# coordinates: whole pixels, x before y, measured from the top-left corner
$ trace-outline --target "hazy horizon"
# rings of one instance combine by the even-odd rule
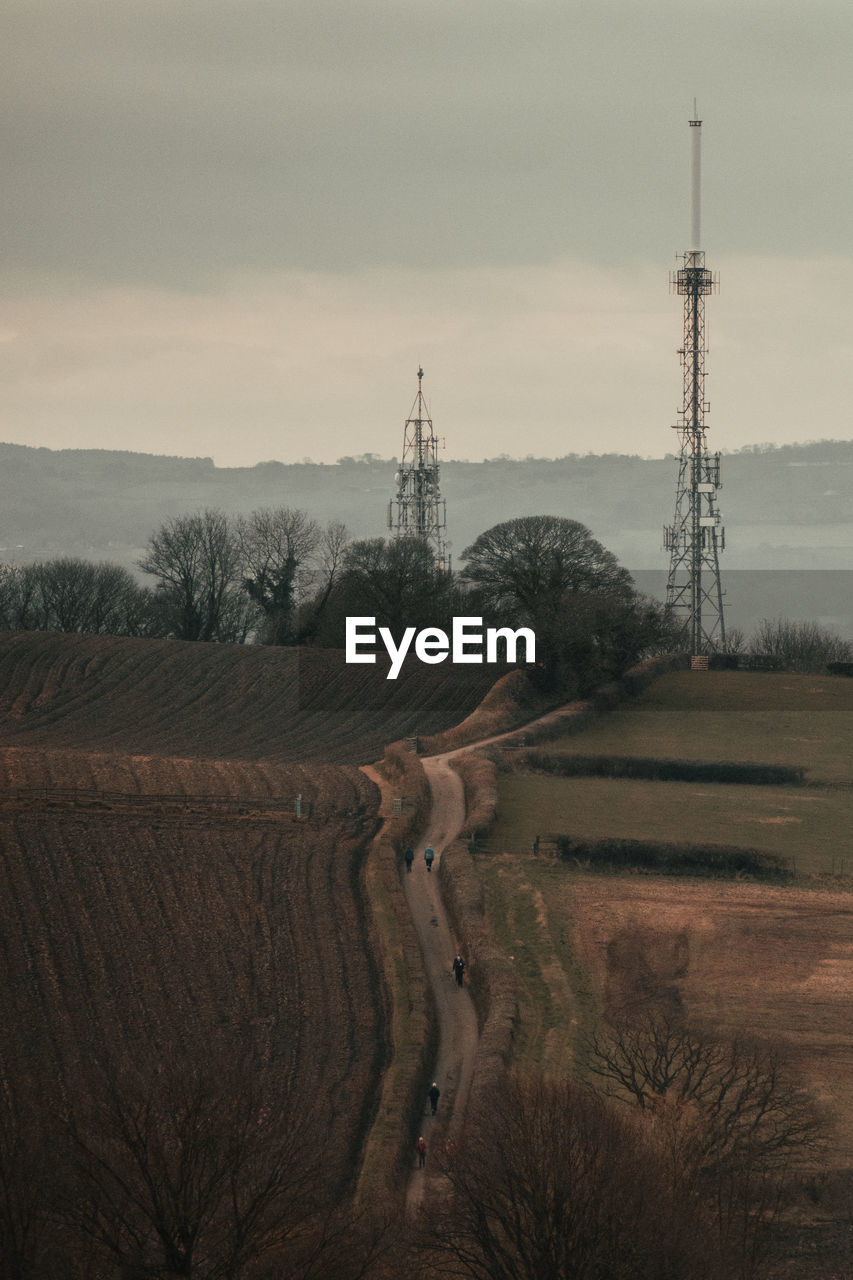
[[[101,446],[72,445],[62,446],[31,445],[27,442],[0,440],[0,446],[42,449],[54,452],[119,452],[167,460],[209,462],[218,470],[249,470],[271,465],[290,466],[308,465],[329,467],[344,464],[399,465],[400,454],[382,455],[376,453],[344,454],[332,460],[316,459],[308,456],[288,461],[276,458],[262,459],[252,463],[219,463],[210,455],[168,453],[155,453],[149,450]],[[521,455],[499,454],[474,458],[470,457],[439,456],[440,466],[459,464],[480,465],[493,462],[530,463],[592,458],[627,458],[650,462],[677,461],[679,455],[676,451],[654,454],[612,450],[607,452],[585,451],[561,454],[541,455],[529,454]],[[841,437],[817,437],[813,439],[795,440],[782,443],[770,441],[759,441],[729,450],[720,450],[723,455],[751,454],[784,449],[805,449],[820,445],[851,444],[852,440]]]

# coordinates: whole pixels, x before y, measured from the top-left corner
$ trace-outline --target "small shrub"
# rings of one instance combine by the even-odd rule
[[[780,660],[789,669],[806,672],[822,671],[829,663],[841,662],[849,663],[853,657],[853,647],[850,642],[814,622],[783,619],[763,619],[752,639],[752,647],[761,654],[771,655]]]

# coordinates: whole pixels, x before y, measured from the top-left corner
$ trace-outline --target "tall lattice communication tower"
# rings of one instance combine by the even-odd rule
[[[701,120],[694,118],[689,121],[691,136],[691,247],[684,253],[682,266],[670,276],[671,290],[684,297],[684,339],[679,354],[683,371],[683,402],[675,429],[679,432],[680,454],[674,522],[664,528],[664,549],[671,551],[666,601],[676,618],[684,620],[693,656],[726,650],[725,629],[718,554],[725,548],[725,533],[717,506],[717,494],[720,487],[720,453],[710,454],[707,449],[705,416],[710,407],[705,398],[705,296],[718,291],[718,276],[705,267],[705,254],[700,247],[701,143]]]
[[[446,506],[440,492],[440,471],[438,459],[438,444],[422,389],[423,369],[419,366],[417,394],[404,428],[404,440],[400,468],[396,474],[396,495],[388,505],[388,525],[395,537],[414,536],[424,539],[434,551],[437,568],[449,569],[448,544],[446,540]]]

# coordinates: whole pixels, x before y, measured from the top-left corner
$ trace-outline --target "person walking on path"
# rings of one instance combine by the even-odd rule
[[[424,1169],[426,1157],[426,1145],[424,1137],[420,1136],[416,1145],[416,1149],[418,1154],[418,1167]]]
[[[431,869],[435,856],[435,851],[431,845],[427,845],[424,852],[424,855],[427,871],[431,873]]]
[[[461,955],[457,954],[453,962],[452,969],[456,979],[457,986],[461,988],[463,985],[463,978],[465,967],[465,963]]]
[[[436,1082],[434,1081],[428,1093],[431,1106],[431,1114],[436,1116],[438,1103],[440,1095],[440,1090]]]
[[[408,846],[405,851],[404,857],[407,873],[411,873],[414,859],[414,851],[412,847]]]

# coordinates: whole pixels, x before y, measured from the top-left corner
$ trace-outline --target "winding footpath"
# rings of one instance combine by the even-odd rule
[[[521,726],[434,756],[420,757],[431,789],[432,801],[428,827],[417,837],[415,862],[411,873],[403,874],[404,888],[422,950],[427,975],[434,999],[438,1026],[438,1052],[433,1076],[441,1092],[437,1115],[433,1117],[426,1097],[421,1128],[428,1149],[426,1169],[416,1169],[416,1155],[412,1153],[413,1172],[407,1189],[406,1212],[413,1215],[423,1201],[428,1186],[437,1179],[435,1155],[460,1133],[471,1089],[479,1037],[476,1012],[467,988],[458,988],[452,969],[454,955],[465,950],[454,936],[441,897],[437,872],[443,850],[458,836],[465,822],[466,810],[463,783],[449,762],[453,757],[526,733],[532,728],[564,717],[566,708],[561,707]],[[431,844],[437,853],[432,872],[427,872],[422,851]],[[363,771],[381,787],[387,785],[374,769],[365,766]]]
[[[425,967],[435,1002],[438,1027],[438,1054],[433,1076],[441,1092],[436,1117],[431,1116],[428,1099],[424,1098],[424,1115],[421,1128],[428,1149],[426,1170],[416,1170],[409,1183],[406,1202],[407,1214],[417,1212],[432,1174],[435,1153],[460,1131],[469,1097],[478,1042],[478,1028],[475,1008],[466,987],[458,988],[452,969],[453,959],[460,947],[452,932],[439,890],[437,871],[443,849],[457,837],[465,820],[464,790],[460,776],[449,766],[447,754],[421,759],[433,794],[429,825],[418,839],[413,872],[404,875],[404,887],[423,954]],[[429,843],[437,852],[431,873],[427,871],[422,852]]]

